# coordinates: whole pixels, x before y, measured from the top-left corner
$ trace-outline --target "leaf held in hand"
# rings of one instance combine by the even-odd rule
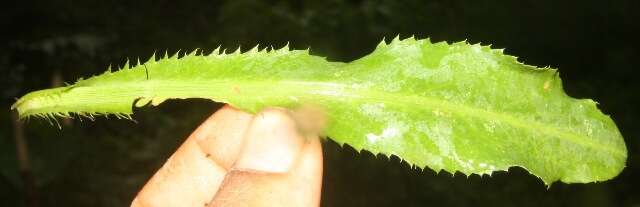
[[[230,54],[218,51],[205,55],[194,52],[180,58],[176,55],[158,60],[153,57],[146,63],[78,81],[73,85],[29,93],[12,105],[22,116],[68,116],[72,113],[83,115],[114,114],[125,117],[132,113],[132,106],[157,105],[167,99],[204,98],[227,103],[246,111],[255,112],[266,107],[277,106],[293,108],[308,102],[323,107],[329,121],[325,134],[338,143],[350,145],[356,149],[397,156],[416,166],[467,174],[487,174],[519,165],[539,177],[548,185],[558,180],[568,183],[581,183],[607,180],[617,175],[624,168],[627,154],[625,144],[614,122],[598,110],[594,101],[587,99],[574,99],[565,94],[556,70],[520,64],[513,56],[504,55],[502,51],[479,45],[470,45],[464,42],[450,44],[411,39],[400,40],[396,38],[389,44],[381,42],[373,53],[350,63],[328,62],[323,58],[309,55],[308,51],[283,49],[269,51],[254,49],[244,53],[237,52]]]

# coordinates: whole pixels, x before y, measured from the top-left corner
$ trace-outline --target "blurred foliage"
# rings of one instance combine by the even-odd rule
[[[395,157],[389,159],[328,142],[324,143],[325,165],[322,205],[327,206],[419,206],[427,204],[454,206],[639,206],[640,140],[638,83],[633,78],[638,65],[636,59],[640,54],[640,41],[637,37],[640,1],[568,1],[410,0],[406,1],[386,0],[263,1],[253,0],[218,1],[111,1],[25,0],[4,2],[0,10],[0,39],[0,58],[2,106],[7,109],[17,97],[29,91],[49,87],[54,71],[61,71],[66,81],[71,82],[80,77],[100,73],[109,65],[123,65],[127,58],[146,59],[154,52],[202,49],[210,51],[219,45],[232,50],[240,45],[246,50],[256,45],[280,47],[289,42],[292,47],[299,49],[310,47],[313,53],[334,60],[348,61],[371,52],[377,43],[384,38],[415,36],[431,38],[435,40],[480,42],[506,49],[506,53],[518,56],[526,64],[559,67],[566,91],[573,97],[590,97],[599,102],[602,110],[613,117],[626,140],[629,151],[628,167],[615,180],[593,184],[554,184],[549,190],[536,178],[518,168],[488,177],[454,175],[412,168]],[[126,206],[144,183],[191,131],[220,105],[206,101],[170,101],[155,109],[139,108],[134,117],[136,122],[111,118],[99,118],[94,121],[74,120],[73,125],[60,130],[43,120],[29,120],[26,125],[26,134],[41,206]],[[23,189],[18,172],[9,111],[0,109],[0,134],[0,206],[23,206]]]

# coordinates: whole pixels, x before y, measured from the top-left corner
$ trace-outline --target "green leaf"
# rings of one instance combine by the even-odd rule
[[[373,53],[350,63],[329,62],[322,58],[310,55],[307,51],[283,49],[268,51],[255,48],[243,54],[238,51],[231,54],[215,51],[209,55],[192,53],[180,58],[176,55],[158,60],[154,58],[143,64],[79,81],[70,86],[31,92],[20,99],[11,107],[18,110],[21,117],[32,116],[52,117],[57,116],[111,114],[127,117],[132,113],[132,106],[156,105],[167,99],[204,98],[227,103],[250,112],[256,112],[266,107],[277,106],[292,108],[308,103],[321,106],[327,111],[329,122],[326,134],[338,143],[350,145],[356,149],[397,156],[415,166],[468,174],[487,174],[518,165],[539,177],[548,185],[558,180],[568,183],[581,183],[607,180],[616,176],[624,168],[627,154],[625,144],[614,122],[598,110],[594,101],[587,99],[573,99],[564,93],[558,73],[554,69],[533,67],[519,63],[516,58],[486,46],[472,45],[462,42],[451,44],[411,39],[400,40],[396,39],[389,44],[382,42]]]

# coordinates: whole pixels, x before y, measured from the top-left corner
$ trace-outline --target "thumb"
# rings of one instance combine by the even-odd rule
[[[287,111],[280,109],[268,109],[255,116],[245,136],[244,146],[237,160],[223,182],[220,189],[211,202],[209,206],[318,206],[320,199],[322,172],[322,153],[320,141],[317,137],[312,138],[304,137],[298,132],[296,124]]]

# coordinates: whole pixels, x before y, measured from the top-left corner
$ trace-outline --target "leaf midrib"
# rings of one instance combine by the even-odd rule
[[[457,115],[470,116],[485,120],[489,119],[501,122],[524,130],[551,135],[559,139],[569,141],[581,145],[599,150],[609,151],[619,156],[624,156],[625,153],[615,148],[609,147],[609,145],[603,144],[589,140],[570,132],[535,121],[525,120],[503,113],[475,107],[471,107],[460,104],[448,102],[432,97],[420,96],[398,92],[393,93],[379,90],[364,89],[362,88],[354,89],[343,83],[340,88],[346,88],[348,92],[350,90],[356,91],[348,94],[352,94],[349,98],[365,100],[374,100],[373,103],[383,102],[386,104],[400,104],[413,105],[417,103],[427,103],[422,106],[431,106],[440,110],[446,110]],[[315,84],[328,85],[324,83],[308,82],[293,82],[296,84]],[[366,94],[365,96],[353,95],[354,94]],[[335,86],[337,84],[330,84]]]
[[[562,140],[566,140],[581,145],[599,150],[608,151],[618,156],[626,156],[624,151],[588,139],[584,139],[574,133],[538,122],[528,120],[524,121],[508,114],[444,101],[433,97],[420,96],[399,92],[387,92],[380,89],[365,88],[358,85],[343,83],[313,81],[265,80],[258,81],[254,80],[208,80],[204,81],[168,80],[146,80],[148,81],[114,83],[107,85],[98,85],[82,86],[77,88],[92,88],[96,91],[109,90],[120,92],[125,88],[124,94],[138,94],[139,96],[133,98],[145,97],[150,94],[170,94],[165,98],[208,98],[221,100],[230,95],[234,95],[235,91],[239,86],[245,98],[264,98],[265,91],[269,91],[268,97],[278,96],[282,98],[287,98],[292,95],[303,96],[308,100],[314,100],[314,96],[339,97],[354,99],[358,99],[362,102],[393,104],[416,105],[429,107],[435,109],[448,111],[457,115],[470,116],[485,120],[489,118],[524,130],[547,134]],[[90,95],[102,96],[106,93],[95,93]],[[155,95],[159,97],[165,97],[164,95]]]

